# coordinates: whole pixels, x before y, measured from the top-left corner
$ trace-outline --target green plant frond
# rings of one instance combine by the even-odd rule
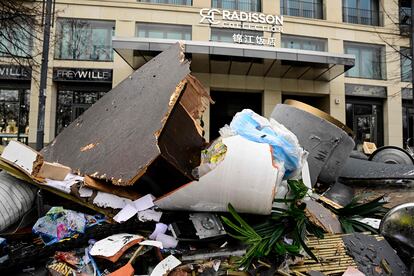
[[[229,203],[228,205],[228,209],[230,213],[234,218],[240,225],[241,227],[245,229],[249,232],[257,234],[253,228],[243,220],[239,214],[236,211],[233,206]]]
[[[252,233],[236,225],[229,219],[223,216],[221,218],[224,223],[235,231],[244,236],[249,237],[253,235]]]
[[[298,180],[287,180],[288,185],[294,196],[294,199],[299,200],[299,199],[303,199],[306,195],[308,191],[308,189],[305,184],[304,184],[302,179]]]

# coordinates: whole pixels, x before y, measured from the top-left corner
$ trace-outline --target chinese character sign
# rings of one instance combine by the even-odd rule
[[[250,44],[267,46],[274,47],[276,46],[276,39],[272,37],[267,38],[262,36],[247,35],[241,34],[233,34],[233,41],[234,43],[245,44]]]

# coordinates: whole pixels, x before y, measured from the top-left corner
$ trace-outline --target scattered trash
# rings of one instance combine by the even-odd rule
[[[364,153],[352,151],[354,143],[350,129],[320,110],[295,101],[288,101],[275,107],[269,120],[249,110],[240,110],[229,124],[220,129],[220,137],[206,145],[203,136],[202,115],[212,100],[201,84],[190,72],[183,45],[177,43],[147,63],[93,105],[39,153],[15,140],[5,147],[0,159],[0,197],[3,205],[0,214],[0,237],[0,271],[13,276],[17,270],[38,275],[38,270],[53,275],[149,275],[153,276],[226,275],[389,275],[407,275],[414,254],[413,229],[413,203],[399,206],[389,211],[385,197],[372,187],[408,186],[414,183],[413,153],[392,146],[376,149],[375,145],[364,143]],[[375,196],[362,194],[360,188],[366,186]],[[115,138],[107,133],[118,133]]]
[[[177,258],[172,255],[170,255],[158,264],[154,269],[150,276],[156,276],[165,275],[170,272],[176,267],[181,264],[181,263]]]
[[[130,234],[117,234],[108,237],[102,240],[96,242],[92,247],[90,251],[91,255],[96,257],[103,258],[115,263],[123,255],[126,250],[135,245],[139,243],[143,240],[142,236]]]
[[[103,221],[102,219],[97,219],[97,218],[70,210],[63,209],[62,207],[52,207],[47,213],[44,217],[39,218],[33,227],[33,233],[40,236],[45,245],[50,245],[54,243],[58,242],[63,239],[71,237],[76,234],[80,233],[84,233],[86,228],[91,227]]]

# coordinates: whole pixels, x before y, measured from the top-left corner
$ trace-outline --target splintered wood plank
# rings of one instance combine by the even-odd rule
[[[183,88],[177,87],[190,72],[189,63],[184,57],[182,46],[177,43],[151,60],[109,92],[58,135],[53,142],[42,150],[45,160],[58,162],[70,167],[75,171],[98,178],[108,180],[117,185],[131,185],[145,173],[148,167],[161,153],[157,138],[161,133],[174,107],[180,98]]]

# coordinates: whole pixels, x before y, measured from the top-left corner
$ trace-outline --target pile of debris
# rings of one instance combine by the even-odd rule
[[[2,206],[0,210],[0,270],[12,273],[30,273],[34,275],[173,275],[408,275],[414,248],[414,208],[412,203],[388,211],[384,195],[371,199],[355,193],[349,185],[360,179],[396,179],[385,174],[387,170],[398,170],[397,178],[406,182],[414,177],[412,165],[392,165],[349,157],[355,145],[349,129],[325,113],[298,102],[290,101],[276,106],[269,120],[249,110],[243,110],[236,114],[231,122],[220,130],[220,137],[207,145],[203,137],[202,115],[212,100],[199,81],[190,74],[189,63],[185,58],[182,45],[176,44],[153,59],[108,93],[69,126],[49,145],[39,152],[12,140],[0,157],[0,193]],[[363,167],[354,169],[355,164]]]

